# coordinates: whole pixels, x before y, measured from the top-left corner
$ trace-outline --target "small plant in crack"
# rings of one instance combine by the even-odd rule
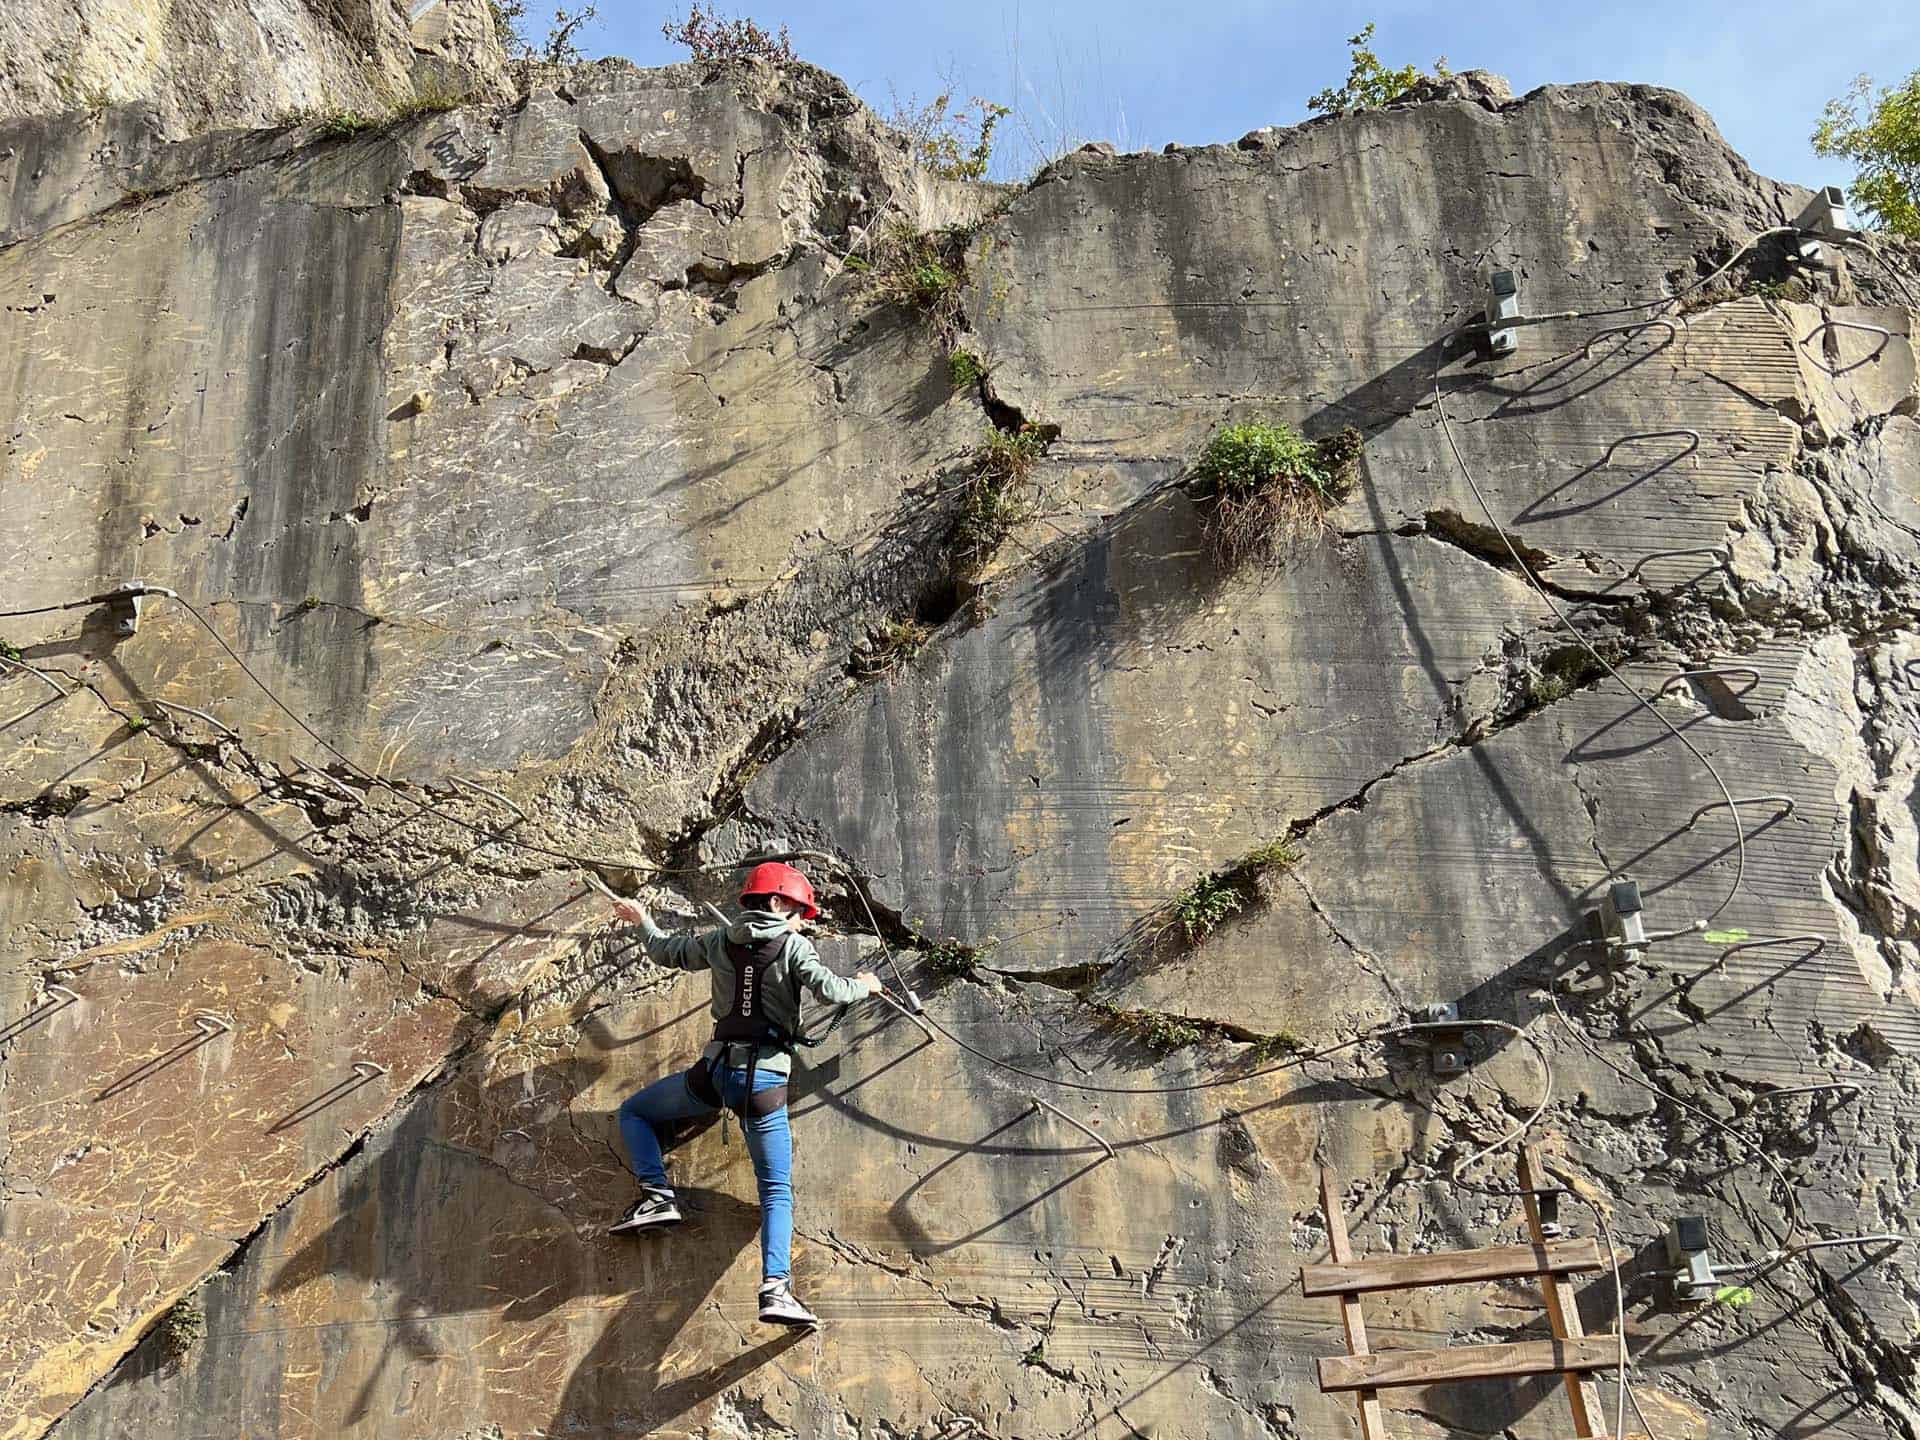
[[[1600,674],[1602,669],[1584,649],[1568,647],[1553,652],[1543,659],[1537,672],[1529,677],[1528,703],[1537,707],[1557,703]]]
[[[947,978],[965,977],[972,974],[976,966],[991,956],[1001,943],[998,936],[989,936],[976,944],[969,944],[952,935],[936,938],[926,934],[924,920],[916,918],[908,923],[914,945],[923,955],[929,969],[936,975]]]
[[[1301,852],[1287,838],[1283,837],[1265,843],[1250,851],[1243,861],[1241,869],[1249,874],[1273,870],[1282,870],[1290,868],[1302,858]]]
[[[6,641],[0,641],[0,659],[16,662],[21,662],[24,653],[16,646]]]
[[[856,674],[863,678],[877,678],[891,674],[919,654],[934,634],[934,627],[914,616],[901,616],[882,621],[874,630],[865,649],[854,656],[852,666]]]
[[[1178,925],[1189,944],[1197,944],[1211,934],[1228,918],[1246,907],[1249,898],[1239,875],[1203,875],[1169,901],[1167,913],[1169,925]]]
[[[188,1296],[177,1302],[160,1321],[156,1331],[156,1341],[163,1364],[176,1368],[186,1360],[198,1346],[206,1331],[205,1310],[197,1299]]]
[[[963,576],[977,576],[1015,528],[1036,513],[1037,501],[1031,474],[1051,443],[1051,432],[1031,423],[1022,423],[1016,430],[991,430],[986,441],[973,452],[973,474],[966,480],[949,546],[955,572]]]
[[[1242,1056],[1244,1062],[1250,1064],[1264,1064],[1293,1055],[1305,1053],[1308,1048],[1303,1040],[1289,1031],[1283,1029],[1262,1036],[1250,1042]]]
[[[1209,1032],[1209,1027],[1186,1017],[1150,1011],[1130,1010],[1097,1001],[1093,1006],[1106,1024],[1159,1053],[1169,1053],[1199,1043]]]
[[[948,370],[951,383],[955,389],[967,389],[978,385],[987,376],[987,368],[983,360],[975,353],[964,348],[955,348],[948,354]]]
[[[1021,1365],[1031,1367],[1037,1367],[1045,1364],[1045,1335],[1038,1337],[1021,1358]]]
[[[1235,568],[1246,562],[1274,563],[1292,542],[1319,537],[1327,529],[1327,516],[1350,489],[1357,475],[1363,437],[1352,426],[1317,442],[1308,440],[1286,422],[1253,422],[1226,427],[1210,439],[1193,471],[1208,503],[1203,530],[1208,548],[1223,568]]]
[[[865,274],[870,290],[883,301],[918,311],[942,342],[951,346],[963,328],[962,297],[966,281],[965,249],[973,233],[969,227],[959,226],[920,232],[904,222],[893,221],[880,236],[863,265],[848,264],[848,268]]]

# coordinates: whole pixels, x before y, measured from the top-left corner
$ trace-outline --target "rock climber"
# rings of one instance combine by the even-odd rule
[[[845,978],[827,969],[801,930],[819,913],[812,885],[800,871],[784,863],[762,863],[749,873],[739,894],[744,911],[738,921],[702,932],[669,934],[658,927],[644,906],[632,899],[615,902],[616,915],[640,929],[646,954],[656,963],[686,971],[710,971],[714,1032],[700,1059],[689,1071],[660,1078],[630,1097],[619,1109],[619,1126],[643,1194],[608,1233],[628,1234],[681,1221],[663,1159],[662,1131],[674,1123],[726,1108],[739,1114],[757,1181],[762,1214],[761,1240],[763,1279],[759,1292],[759,1319],[765,1323],[813,1327],[819,1320],[792,1293],[790,1275],[793,1203],[791,1185],[792,1141],[786,1104],[795,1038],[802,1033],[802,988],[826,1004],[848,1004],[881,991],[881,981],[869,971]]]

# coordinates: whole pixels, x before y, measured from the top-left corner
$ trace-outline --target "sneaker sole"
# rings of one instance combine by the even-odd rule
[[[620,1223],[610,1227],[606,1233],[611,1236],[638,1233],[645,1230],[681,1224],[683,1217],[676,1214],[671,1216],[663,1216],[653,1217],[629,1223]]]
[[[762,1323],[797,1329],[806,1329],[819,1328],[820,1322],[816,1316],[803,1319],[797,1317],[777,1315],[763,1313],[758,1317]]]

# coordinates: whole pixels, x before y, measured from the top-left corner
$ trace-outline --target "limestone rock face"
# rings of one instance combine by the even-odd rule
[[[149,107],[151,126],[168,140],[217,129],[273,124],[288,111],[338,108],[378,114],[418,93],[504,97],[503,54],[486,0],[344,0],[340,3],[273,3],[269,0],[184,0],[164,5],[125,4],[115,0],[12,0],[0,14],[0,120],[65,112],[89,112],[136,103]],[[0,167],[0,190],[10,178]],[[0,155],[8,148],[0,128]]]
[[[1316,1437],[1352,1433],[1352,1402],[1318,1392],[1313,1361],[1342,1349],[1333,1302],[1301,1297],[1297,1267],[1325,1254],[1317,1166],[1339,1171],[1360,1250],[1411,1252],[1512,1241],[1520,1219],[1510,1150],[1449,1174],[1533,1113],[1574,1234],[1603,1213],[1626,1270],[1577,1278],[1585,1327],[1629,1335],[1646,1423],[1660,1435],[1912,1433],[1914,1256],[1859,1246],[1769,1254],[1914,1226],[1920,936],[1920,458],[1909,269],[1857,248],[1797,270],[1772,240],[1701,280],[1806,197],[1753,175],[1684,96],[1613,84],[1510,94],[1477,76],[1408,104],[1155,156],[1084,147],[1018,188],[938,182],[834,79],[810,68],[581,66],[526,94],[331,137],[293,128],[176,135],[265,114],[167,111],[179,61],[136,106],[10,124],[0,145],[0,611],[0,879],[0,1437],[684,1436]],[[803,1057],[794,1082],[799,1290],[827,1321],[818,1335],[758,1328],[755,1180],[732,1121],[674,1137],[684,1226],[637,1242],[603,1234],[633,1197],[614,1112],[633,1089],[691,1063],[707,1034],[705,981],[648,963],[596,887],[608,881],[693,924],[752,854],[800,849],[823,894],[822,957],[916,992],[936,1029],[863,1005]],[[1352,488],[1269,569],[1221,566],[1192,462],[1220,425],[1259,418],[1363,440]],[[1368,1298],[1374,1344],[1398,1349],[1537,1337],[1545,1321],[1523,1283]],[[1556,1386],[1491,1382],[1391,1394],[1396,1436],[1569,1435]],[[942,327],[877,295],[894,226],[939,230],[962,316]],[[956,560],[991,435],[1046,441],[985,552]],[[1659,1278],[1668,1222],[1705,1214],[1726,1298],[1680,1308]],[[1492,268],[1516,270],[1526,313],[1607,312],[1532,326],[1496,361],[1467,333]],[[1585,912],[1630,875],[1663,942],[1631,961],[1591,944]],[[1437,1074],[1410,1016],[1442,1000],[1471,1021],[1464,1075]],[[131,615],[94,597],[134,579],[169,588]]]

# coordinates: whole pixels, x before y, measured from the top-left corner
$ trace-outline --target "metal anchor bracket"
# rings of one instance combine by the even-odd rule
[[[1420,1035],[1424,1040],[1432,1073],[1440,1079],[1463,1074],[1472,1062],[1466,1046],[1467,1031],[1474,1027],[1461,1021],[1457,1004],[1450,1002],[1435,1002],[1415,1008],[1415,1022],[1396,1028],[1396,1033]]]
[[[1705,930],[1705,922],[1696,920],[1687,926],[1670,931],[1648,932],[1645,927],[1643,901],[1637,881],[1625,877],[1610,884],[1599,906],[1586,912],[1590,943],[1601,948],[1617,963],[1634,963],[1651,945],[1698,934]]]
[[[1707,1221],[1704,1216],[1691,1215],[1673,1218],[1664,1239],[1666,1256],[1672,1268],[1667,1274],[1675,1303],[1694,1304],[1711,1301],[1719,1289],[1720,1281],[1711,1255]]]

